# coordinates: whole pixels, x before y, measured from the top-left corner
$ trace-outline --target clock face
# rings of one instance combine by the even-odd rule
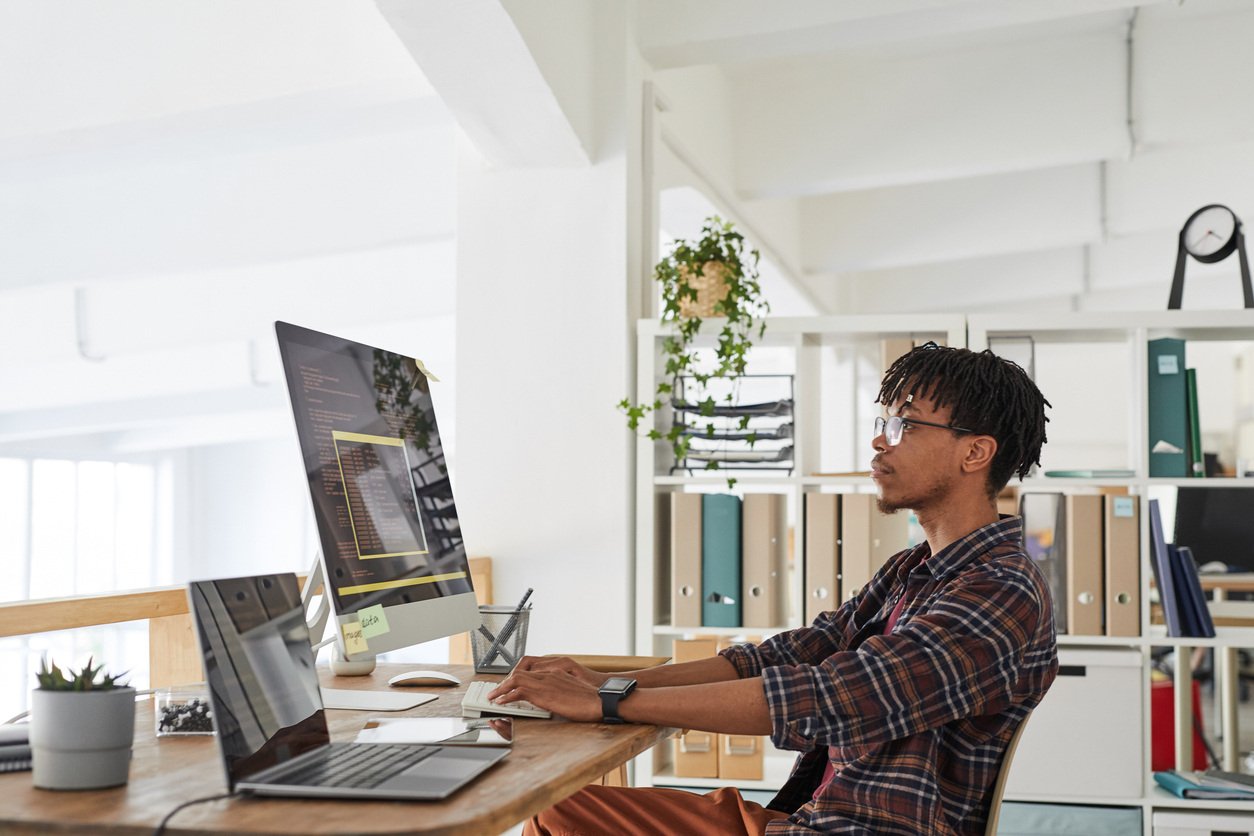
[[[1237,222],[1231,210],[1224,206],[1215,205],[1202,209],[1190,219],[1183,232],[1185,246],[1190,254],[1201,260],[1214,256],[1230,242],[1236,230]]]

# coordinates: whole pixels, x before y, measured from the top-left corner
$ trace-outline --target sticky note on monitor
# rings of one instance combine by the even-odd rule
[[[343,623],[341,627],[344,640],[345,654],[366,653],[370,651],[359,620]]]
[[[382,603],[362,609],[357,613],[363,636],[368,639],[380,635],[388,633],[390,630]]]

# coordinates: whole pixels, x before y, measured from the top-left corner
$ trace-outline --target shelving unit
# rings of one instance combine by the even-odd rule
[[[1054,404],[1041,469],[1103,468],[1132,470],[1132,476],[1106,479],[1029,477],[1020,490],[1091,494],[1103,488],[1125,488],[1141,505],[1141,637],[1059,636],[1060,650],[1135,651],[1139,656],[1141,736],[1137,753],[1145,780],[1135,796],[1068,796],[1007,793],[1006,799],[1140,808],[1145,834],[1150,834],[1154,810],[1239,811],[1254,814],[1253,802],[1184,801],[1158,789],[1150,774],[1150,649],[1170,645],[1184,658],[1193,646],[1216,649],[1216,692],[1235,675],[1236,647],[1254,647],[1254,628],[1219,627],[1216,639],[1168,638],[1163,627],[1150,624],[1150,584],[1147,498],[1164,489],[1188,486],[1254,488],[1254,478],[1154,478],[1148,477],[1147,340],[1170,335],[1193,343],[1238,342],[1254,346],[1254,311],[1082,313],[1056,315],[986,314],[963,316],[861,316],[770,320],[764,341],[750,362],[750,371],[796,374],[796,467],[791,475],[716,472],[690,476],[671,473],[668,446],[641,439],[637,447],[636,654],[668,654],[673,638],[696,635],[769,634],[801,625],[802,599],[800,512],[807,492],[874,492],[869,478],[849,473],[868,469],[870,424],[880,409],[873,403],[882,371],[880,341],[904,338],[984,349],[990,338],[1027,336],[1033,339],[1038,384]],[[767,492],[786,494],[791,538],[789,557],[789,619],[774,630],[717,628],[659,623],[670,583],[655,551],[655,510],[659,497],[674,492],[727,492],[727,475],[737,478],[732,493]],[[638,324],[638,394],[643,399],[655,389],[660,343],[669,326],[651,319]],[[1190,708],[1191,672],[1177,670],[1175,717],[1177,763],[1191,763]],[[655,771],[648,753],[637,761],[636,784],[709,787],[730,783],[713,779],[681,779]],[[735,784],[747,789],[777,789],[796,753],[767,754],[765,781]],[[1223,709],[1224,768],[1237,768],[1235,703]],[[1200,387],[1233,385],[1231,369],[1208,369]],[[1059,752],[1060,764],[1084,764],[1084,752]],[[768,369],[753,368],[759,351],[769,356]]]

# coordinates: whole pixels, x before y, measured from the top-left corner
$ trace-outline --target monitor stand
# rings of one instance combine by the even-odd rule
[[[315,651],[326,644],[331,644],[330,667],[335,676],[364,676],[375,671],[376,661],[373,656],[359,660],[347,660],[337,639],[322,640],[331,612],[322,561],[318,553],[302,590],[302,600],[311,637],[318,640],[313,646]],[[375,711],[395,711],[406,710],[436,699],[436,695],[419,693],[368,690],[332,689],[323,687],[321,691],[324,708]],[[324,588],[315,608],[310,614],[310,603],[320,588]]]

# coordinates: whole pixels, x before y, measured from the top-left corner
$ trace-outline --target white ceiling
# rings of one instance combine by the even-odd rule
[[[674,156],[669,185],[694,185],[716,194],[826,310],[848,312],[1033,308],[1165,308],[1179,227],[1193,210],[1209,202],[1227,203],[1241,215],[1254,215],[1254,111],[1244,105],[1254,79],[1254,3],[1201,0],[1137,3],[1120,0],[807,0],[788,3],[640,0],[639,37],[642,54],[657,70],[664,152]],[[1212,268],[1190,264],[1186,308],[1240,306],[1235,259]]]
[[[775,313],[1165,307],[1178,227],[1201,204],[1220,201],[1254,217],[1254,111],[1245,104],[1254,81],[1254,3],[1223,0],[624,0],[232,0],[176,4],[158,0],[0,0],[0,392],[0,445],[32,445],[90,430],[103,443],[134,446],[141,419],[167,426],[214,409],[226,417],[286,408],[272,351],[271,319],[287,317],[342,334],[380,326],[413,335],[413,320],[450,318],[455,308],[456,166],[462,135],[495,165],[586,165],[622,149],[621,65],[637,61],[657,94],[657,170],[665,231],[687,235],[706,204],[735,217],[792,286],[780,290]],[[1234,259],[1206,270],[1191,264],[1186,308],[1239,306]]]

